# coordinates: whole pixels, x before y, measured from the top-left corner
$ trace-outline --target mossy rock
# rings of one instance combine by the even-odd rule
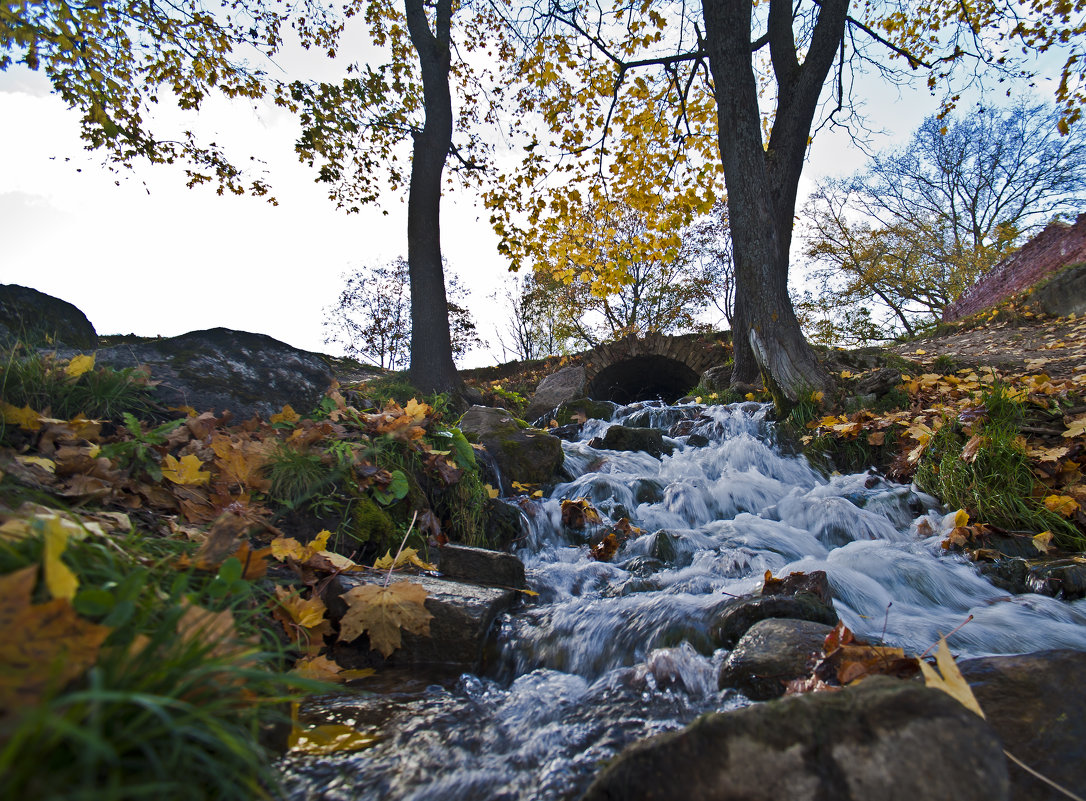
[[[402,536],[390,514],[370,497],[358,497],[351,506],[349,534],[359,543],[365,546],[365,548],[379,554],[397,547]]]
[[[551,482],[563,464],[564,456],[559,439],[541,430],[525,428],[506,410],[474,406],[461,419],[459,425],[468,441],[482,445],[493,457],[500,471],[503,484],[508,485],[512,482],[528,484],[545,484]]]
[[[582,417],[586,419],[597,419],[606,421],[610,420],[618,406],[610,401],[598,401],[586,397],[573,400],[562,404],[557,408],[554,418],[560,426],[575,422],[575,416]]]

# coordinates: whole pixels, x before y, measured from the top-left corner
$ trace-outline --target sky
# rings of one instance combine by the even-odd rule
[[[299,125],[291,114],[267,105],[256,112],[244,104],[214,99],[199,112],[198,130],[238,155],[256,153],[265,160],[278,207],[252,197],[218,196],[209,188],[186,189],[180,169],[144,166],[128,177],[107,172],[95,154],[85,152],[78,135],[78,113],[66,108],[43,75],[15,65],[0,76],[0,283],[23,284],[79,306],[100,334],[173,335],[218,326],[266,334],[299,348],[333,354],[337,348],[325,344],[322,319],[337,299],[344,273],[406,254],[406,204],[397,199],[351,216],[339,211],[292,151]],[[471,292],[469,305],[490,348],[469,353],[459,367],[481,366],[502,361],[493,331],[505,321],[504,309],[489,296],[511,279],[484,211],[470,194],[459,192],[445,198],[442,207],[443,251]],[[866,93],[869,124],[885,133],[873,141],[878,148],[901,143],[937,105],[923,90],[896,90],[875,83]],[[865,158],[845,134],[824,133],[817,137],[801,188],[800,203],[820,176],[847,174],[863,166]]]

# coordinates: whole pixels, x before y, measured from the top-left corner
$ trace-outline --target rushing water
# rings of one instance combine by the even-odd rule
[[[322,717],[381,734],[380,744],[359,753],[285,761],[287,784],[293,799],[416,799],[428,801],[577,798],[601,763],[633,740],[683,726],[705,710],[735,708],[747,702],[732,691],[717,691],[716,675],[726,652],[713,650],[707,633],[714,613],[727,598],[759,590],[764,572],[826,571],[839,615],[853,631],[919,653],[973,615],[949,640],[954,652],[969,656],[1027,652],[1051,648],[1086,649],[1086,601],[1066,603],[1033,594],[1012,596],[993,586],[960,557],[946,554],[939,544],[949,525],[932,498],[869,473],[823,478],[801,457],[787,455],[775,444],[764,405],[740,404],[714,407],[637,405],[618,410],[612,423],[588,421],[580,442],[566,444],[566,468],[573,479],[556,487],[550,498],[525,505],[527,534],[519,544],[530,586],[540,595],[501,621],[500,663],[489,677],[463,675],[454,681],[363,696],[344,695],[319,702]],[[612,522],[624,516],[647,533],[629,540],[611,563],[593,561],[581,539],[561,529],[561,500],[585,497]],[[586,444],[612,424],[628,422],[666,429],[685,419],[685,432],[709,438],[709,446],[691,447],[679,436],[672,456],[594,450]]]

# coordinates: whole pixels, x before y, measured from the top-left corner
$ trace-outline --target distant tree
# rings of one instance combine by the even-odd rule
[[[865,170],[851,178],[823,181],[805,208],[805,253],[814,267],[811,276],[819,286],[815,300],[827,317],[837,319],[829,328],[848,341],[915,333],[916,326],[932,321],[977,278],[1055,216],[1076,214],[1086,202],[1086,129],[1074,125],[1065,136],[1058,135],[1059,111],[1042,105],[1020,105],[1006,111],[995,110],[944,120],[929,116],[904,148],[875,156]]]
[[[635,207],[612,200],[606,203],[594,203],[582,208],[579,216],[576,260],[563,248],[555,248],[556,255],[537,265],[531,284],[532,291],[544,293],[547,303],[560,311],[553,323],[555,335],[580,347],[593,347],[629,334],[641,336],[651,332],[672,333],[704,327],[699,321],[712,306],[729,319],[734,285],[726,213],[722,204],[687,228],[662,241],[659,232],[652,230],[648,216]]]
[[[399,370],[406,369],[410,363],[412,334],[408,260],[398,258],[391,262],[362,270],[346,276],[346,284],[336,305],[326,310],[327,317],[324,323],[325,343],[341,345],[348,356],[369,361],[382,368]],[[453,354],[461,357],[472,347],[483,344],[478,335],[476,326],[464,302],[467,292],[456,276],[449,274],[446,268],[445,274],[449,276],[448,305]]]
[[[533,272],[514,273],[505,287],[490,296],[496,301],[503,303],[507,311],[506,321],[497,328],[495,342],[502,360],[519,360],[526,361],[570,352],[570,334],[565,323],[563,313],[553,299],[551,282]]]

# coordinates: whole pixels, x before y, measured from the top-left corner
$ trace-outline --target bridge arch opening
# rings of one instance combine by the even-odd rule
[[[698,383],[700,376],[695,370],[680,361],[659,355],[639,355],[618,361],[600,370],[588,384],[586,394],[595,400],[606,400],[621,404],[627,404],[635,401],[661,399],[667,402],[673,402],[687,394]]]

